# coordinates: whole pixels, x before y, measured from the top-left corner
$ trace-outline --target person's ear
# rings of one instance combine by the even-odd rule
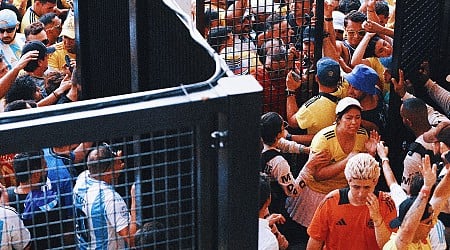
[[[37,59],[37,63],[39,67],[43,65],[45,57],[44,59]]]
[[[410,119],[406,118],[405,121],[406,124],[404,124],[410,127],[412,127],[412,123]]]

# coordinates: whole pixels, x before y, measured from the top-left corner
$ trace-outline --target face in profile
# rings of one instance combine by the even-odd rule
[[[363,100],[367,95],[366,93],[353,87],[351,84],[349,84],[347,96],[351,97],[358,100],[359,101]]]
[[[393,50],[391,44],[390,44],[386,41],[384,39],[380,39],[376,42],[375,47],[375,55],[378,57],[387,57],[391,55]]]

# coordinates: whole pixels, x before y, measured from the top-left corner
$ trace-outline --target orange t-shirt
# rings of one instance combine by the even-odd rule
[[[368,207],[366,206],[355,206],[350,204],[348,197],[349,188],[331,191],[322,202],[317,209],[310,225],[307,231],[310,237],[320,241],[324,241],[324,249],[380,249],[376,240],[374,223],[370,217]],[[394,202],[389,195],[383,192],[378,192],[378,198],[380,210],[384,222],[391,231],[388,223],[396,217],[396,210]]]

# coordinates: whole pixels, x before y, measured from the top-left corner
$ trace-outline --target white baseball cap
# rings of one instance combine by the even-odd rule
[[[336,107],[336,114],[338,114],[345,110],[347,107],[351,106],[355,106],[362,110],[362,108],[359,101],[351,97],[346,97],[342,99],[341,99],[338,103]]]

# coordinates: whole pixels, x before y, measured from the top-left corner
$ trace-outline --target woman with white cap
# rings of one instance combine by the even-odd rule
[[[375,155],[376,151],[376,144],[380,141],[380,137],[377,132],[371,131],[370,138],[367,131],[361,127],[361,106],[358,100],[350,97],[346,97],[339,101],[336,107],[336,123],[319,131],[313,138],[310,148],[310,157],[320,152],[327,151],[331,154],[331,159],[328,164],[315,167],[313,171],[303,169],[300,173],[307,186],[300,197],[292,198],[288,198],[287,210],[290,214],[293,220],[305,227],[308,227],[316,209],[322,200],[330,191],[348,186],[344,173],[344,169],[347,162],[351,157],[358,153],[365,152]]]

